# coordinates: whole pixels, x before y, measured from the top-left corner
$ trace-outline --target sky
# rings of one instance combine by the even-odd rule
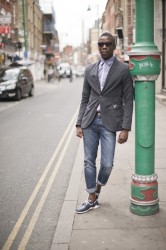
[[[103,12],[104,12],[106,4],[108,0],[52,0],[53,5],[55,10],[56,18],[56,28],[58,32],[61,46],[61,50],[64,46],[68,45],[79,46],[82,42],[84,39],[84,43],[87,40],[88,28],[90,28],[94,25],[94,21],[97,20],[98,15],[101,18]],[[91,11],[87,11],[88,7],[90,7]]]

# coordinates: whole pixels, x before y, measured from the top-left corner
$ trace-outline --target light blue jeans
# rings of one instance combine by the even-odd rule
[[[107,182],[112,170],[114,157],[115,148],[116,140],[116,133],[108,131],[103,125],[101,116],[96,116],[93,122],[87,128],[83,129],[84,151],[84,168],[85,180],[88,194],[89,193],[94,193],[96,190],[96,184],[105,185]],[[100,168],[97,176],[96,160],[98,151],[99,141],[101,145],[101,153]]]

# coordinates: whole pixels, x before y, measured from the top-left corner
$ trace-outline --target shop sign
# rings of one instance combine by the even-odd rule
[[[11,24],[11,16],[9,15],[5,15],[7,16],[0,15],[0,24]]]
[[[11,27],[6,25],[0,25],[0,34],[6,34],[10,33],[11,29]]]

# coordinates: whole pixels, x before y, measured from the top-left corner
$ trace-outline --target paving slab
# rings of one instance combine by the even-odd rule
[[[159,228],[141,228],[127,229],[129,228],[123,229],[102,229],[98,228],[97,230],[90,229],[82,230],[74,230],[72,236],[70,247],[70,250],[126,250],[162,250],[166,249],[166,241],[164,241],[162,233]]]

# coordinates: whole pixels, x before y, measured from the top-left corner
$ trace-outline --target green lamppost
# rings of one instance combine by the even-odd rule
[[[132,174],[131,193],[131,202],[130,211],[135,214],[140,215],[151,215],[156,213],[159,211],[158,196],[158,190],[157,175],[155,172],[155,168],[154,164],[155,160],[155,81],[160,73],[160,53],[154,43],[154,0],[136,0],[136,43],[133,47],[129,55],[130,59],[130,72],[134,79],[135,91],[135,164],[135,173]]]
[[[24,39],[24,47],[25,49],[24,54],[24,58],[27,58],[27,48],[26,37],[26,33],[25,18],[25,5],[24,0],[22,0],[22,11],[23,21],[23,25]]]

